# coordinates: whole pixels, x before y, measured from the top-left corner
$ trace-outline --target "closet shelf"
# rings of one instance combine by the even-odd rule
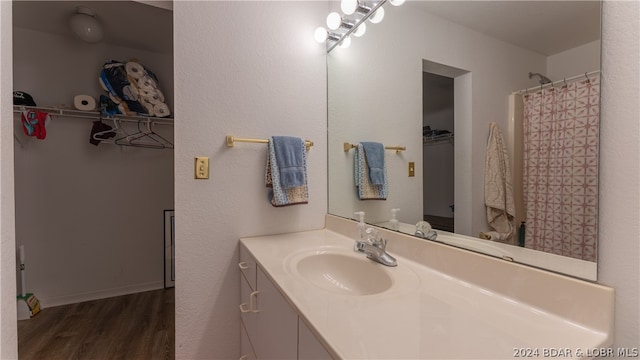
[[[168,125],[172,125],[174,120],[173,118],[163,117],[165,118],[141,116],[130,116],[119,114],[112,116],[101,116],[100,112],[96,111],[86,111],[71,109],[63,109],[31,106],[13,105],[13,113],[20,113],[25,109],[47,112],[51,115],[58,116],[72,117],[90,119],[117,119],[121,121],[136,122],[145,121],[149,121],[155,124]]]
[[[454,139],[454,134],[452,133],[447,133],[445,134],[429,136],[423,136],[423,144],[427,144],[439,142],[444,141],[453,141]]]

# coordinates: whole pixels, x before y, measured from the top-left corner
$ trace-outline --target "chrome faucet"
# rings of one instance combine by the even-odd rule
[[[381,264],[392,267],[397,266],[397,260],[386,252],[387,240],[382,238],[382,237],[375,228],[369,228],[366,230],[367,240],[357,240],[353,250],[366,254],[368,258]]]
[[[416,224],[416,230],[415,234],[416,236],[430,240],[436,240],[437,236],[437,232],[431,228],[431,226],[428,222],[424,221],[421,221]]]

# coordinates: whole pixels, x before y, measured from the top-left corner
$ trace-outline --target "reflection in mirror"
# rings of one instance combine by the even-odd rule
[[[402,7],[387,7],[384,22],[368,26],[366,35],[353,40],[349,49],[336,48],[328,55],[329,213],[351,219],[355,211],[364,211],[366,223],[388,226],[392,209],[398,208],[399,231],[415,235],[418,221],[428,221],[438,234],[437,241],[591,280],[596,280],[597,162],[599,107],[600,31],[600,2],[589,1],[407,1]],[[388,175],[388,195],[386,200],[359,200],[354,183],[354,151],[343,152],[343,143],[355,143],[372,141],[407,147],[405,152],[385,151],[385,164]],[[498,191],[500,201],[488,201],[485,195],[493,189]],[[408,174],[411,163],[415,164],[415,177]],[[490,123],[495,123],[495,130],[490,140]],[[545,77],[553,83],[540,84]],[[560,156],[546,158],[546,153]]]

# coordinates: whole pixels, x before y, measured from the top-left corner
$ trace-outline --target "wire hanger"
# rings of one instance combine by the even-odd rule
[[[173,149],[174,145],[165,138],[153,131],[151,127],[152,123],[150,119],[138,121],[138,132],[132,134],[128,134],[115,140],[114,143],[120,145],[136,147],[159,149]],[[145,123],[146,127],[140,127],[143,122]]]

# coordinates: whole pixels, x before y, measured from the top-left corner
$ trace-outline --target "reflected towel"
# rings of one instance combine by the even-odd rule
[[[366,155],[362,144],[358,144],[355,151],[354,160],[354,166],[355,184],[357,189],[359,200],[386,200],[388,193],[388,182],[384,181],[382,185],[375,185],[370,182],[369,169],[366,163]],[[387,172],[385,164],[382,169],[384,178],[387,179],[386,172]]]
[[[384,171],[385,163],[385,152],[384,145],[380,143],[376,142],[361,142],[366,156],[366,161],[369,173],[369,177],[371,184],[376,185],[383,185],[386,179]]]
[[[305,179],[305,172],[304,163],[305,149],[304,142],[301,138],[285,136],[273,136],[272,139],[276,159],[280,174],[280,183],[283,188],[287,189],[304,185]]]
[[[515,209],[512,185],[512,175],[509,165],[508,156],[502,133],[495,122],[490,123],[490,133],[487,146],[485,169],[485,177],[484,192],[488,225],[496,231],[489,231],[484,233],[490,240],[514,244],[515,224],[514,226]]]
[[[281,171],[277,157],[278,155],[274,143],[274,136],[268,139],[267,163],[265,177],[266,187],[271,188],[270,197],[271,204],[275,207],[285,206],[299,204],[308,204],[308,191],[306,169],[307,169],[306,156],[306,149],[304,141],[298,142],[299,150],[302,157],[302,184],[299,186],[294,186],[287,188],[283,188],[281,180]]]

